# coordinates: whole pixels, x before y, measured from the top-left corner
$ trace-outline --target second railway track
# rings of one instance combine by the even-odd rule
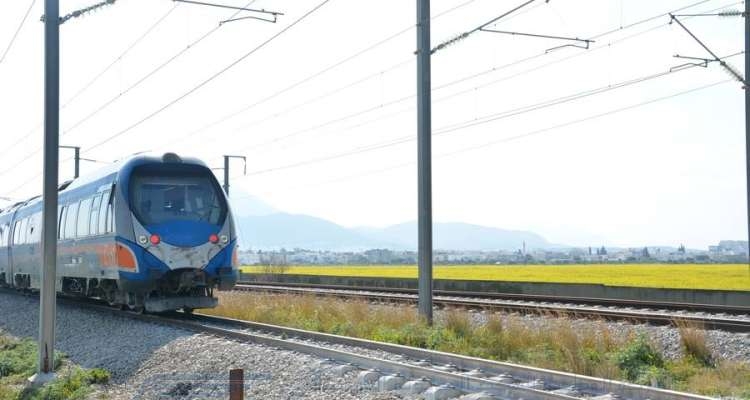
[[[709,397],[562,372],[476,358],[418,348],[264,324],[198,314],[190,315],[175,312],[161,315],[140,314],[116,310],[102,304],[65,299],[71,303],[103,312],[237,341],[252,343],[308,354],[321,358],[320,368],[331,368],[336,374],[353,374],[356,384],[379,390],[398,390],[404,393],[423,394],[424,398],[454,398],[487,400],[492,399],[559,400],[588,399],[603,400],[626,399],[674,400],[681,399],[705,400]]]
[[[438,306],[477,308],[531,314],[553,314],[574,317],[645,323],[656,325],[673,325],[678,322],[694,324],[704,328],[746,333],[750,331],[750,307],[729,307],[684,303],[657,303],[626,300],[580,298],[564,298],[552,296],[527,296],[480,293],[435,291],[434,303]],[[306,294],[383,302],[416,303],[416,292],[409,289],[364,288],[356,287],[300,285],[292,285],[273,283],[240,283],[234,289],[240,291],[260,291],[278,293]]]

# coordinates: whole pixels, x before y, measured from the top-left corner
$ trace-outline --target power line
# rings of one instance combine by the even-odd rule
[[[89,89],[105,74],[113,67],[138,44],[145,38],[172,13],[177,6],[176,4],[171,8],[160,18],[153,24],[108,65],[96,75],[65,102],[62,104],[61,109],[64,109],[73,102],[81,95]],[[29,138],[31,135],[42,127],[43,123],[41,122],[31,130],[10,145],[5,147],[0,153],[0,156],[4,155],[13,148]],[[28,155],[32,156],[41,151],[41,146],[39,150]]]
[[[412,99],[416,95],[409,95],[378,105],[372,106],[320,124],[293,132],[261,143],[257,145],[246,146],[242,150],[261,147],[273,143],[327,126],[392,105]],[[587,52],[579,53],[524,71],[490,82],[487,86],[545,68],[558,63],[589,54],[597,50],[604,48],[610,48],[615,44],[620,43],[662,27],[668,26],[668,24],[663,24],[594,48]],[[545,52],[521,59],[501,66],[497,66],[481,72],[464,77],[433,87],[432,91],[435,91],[494,72],[545,56],[550,53]],[[656,17],[650,17],[646,19],[629,25],[625,28],[619,28],[614,30],[606,31],[607,34],[616,32],[639,25],[644,21],[653,21]],[[474,87],[437,100],[438,102],[474,91],[479,87]],[[405,112],[413,108],[413,107],[371,120],[368,122],[375,122],[382,119]],[[704,0],[694,5],[705,3],[711,0]],[[593,36],[597,38],[604,36],[604,33]],[[669,15],[668,13],[659,14],[659,16]],[[723,8],[737,4],[733,4],[719,8]]]
[[[620,27],[594,36],[591,38],[595,38],[603,36],[607,34],[614,33],[634,26],[639,25],[652,20],[656,19],[669,14],[667,13],[663,13],[656,16],[652,17],[632,23],[623,27]],[[678,12],[707,2],[712,0],[703,0],[692,4],[670,12]],[[458,5],[454,9],[462,6],[471,2],[472,1],[468,1]],[[488,71],[482,72],[476,76],[487,73]],[[209,32],[209,34],[216,30],[216,28]],[[530,58],[535,58],[541,55],[538,55]],[[202,37],[199,41],[205,38],[206,37]],[[447,10],[446,13],[452,10]],[[732,4],[738,4],[737,2]],[[7,170],[4,172],[3,173],[7,172]]]
[[[181,95],[122,130],[91,146],[87,147],[87,151],[97,148],[133,129],[157,115],[187,97],[229,70],[271,42],[296,25],[304,20],[330,1],[331,0],[324,0],[316,6],[296,20],[263,42],[228,65],[207,78],[197,85],[187,91]]]
[[[372,106],[305,128],[253,145],[243,147],[240,151],[244,151],[248,149],[255,149],[328,126],[377,110],[413,99],[416,95],[408,95],[377,105]],[[610,48],[614,45],[670,25],[666,23],[648,29],[593,48],[586,52],[576,53],[566,57],[500,78],[481,86],[485,87],[536,71],[579,57],[585,56],[604,48]],[[451,86],[494,72],[545,56],[550,53],[545,51],[541,53],[482,71],[433,87],[433,92]],[[385,115],[354,126],[358,127],[409,111],[413,106],[406,109]],[[476,86],[438,99],[434,102],[441,102],[473,91],[481,87]],[[620,32],[625,27],[613,30],[605,31],[611,33]],[[629,24],[628,28],[639,26],[640,22]],[[655,17],[650,17],[642,21],[653,21]],[[603,33],[593,36],[598,38],[603,37]],[[695,4],[701,4],[709,0],[705,0]],[[724,8],[734,5],[733,4],[718,8]]]
[[[32,9],[35,4],[36,0],[32,0],[27,10],[21,20],[16,30],[10,40],[5,50],[0,58],[0,64],[6,59],[7,55],[11,49],[16,40],[18,35],[25,23]]]
[[[140,85],[154,75],[191,49],[220,29],[222,25],[217,25],[195,40],[150,71],[128,87],[123,91],[108,100],[93,111],[77,122],[70,128],[62,132],[61,136],[65,136],[72,130],[103,110],[123,96]],[[38,125],[11,145],[5,148],[0,154],[2,155],[25,140],[41,127],[43,123],[39,123]],[[24,160],[28,160],[35,155],[41,152],[41,146],[29,154],[25,155]],[[0,176],[17,167],[18,163],[10,168],[0,172]],[[61,107],[65,107],[73,101],[72,97]],[[240,11],[236,11],[229,16],[229,19],[237,15]],[[245,7],[252,5],[256,0],[250,0]],[[128,49],[118,58],[120,58],[130,50]],[[166,15],[160,19],[161,20],[165,19]],[[77,97],[81,91],[74,96]],[[153,30],[154,26],[148,30]],[[171,13],[172,8],[167,14]]]
[[[137,87],[187,52],[220,29],[223,25],[219,24],[199,37],[182,49],[170,57],[129,86],[123,91],[114,96],[107,101],[103,103],[98,107],[63,131],[63,136],[68,134],[90,119],[98,114],[125,95]],[[232,18],[240,13],[240,11],[236,11],[228,18]],[[251,0],[245,7],[252,4],[257,0]]]
[[[731,80],[723,80],[717,82],[692,88],[654,99],[615,109],[602,113],[590,115],[586,117],[520,134],[507,137],[495,140],[478,145],[465,148],[441,154],[435,156],[435,159],[441,159],[468,152],[478,150],[496,145],[546,133],[559,129],[575,125],[649,105],[685,95],[708,89],[726,83],[733,81]],[[315,187],[376,174],[402,168],[416,163],[411,161],[383,168],[350,175],[314,184],[291,186],[280,190],[304,187]]]
[[[446,156],[458,154],[483,148],[491,146],[496,144],[509,142],[528,137],[538,135],[543,133],[593,120],[627,111],[681,96],[717,86],[732,81],[727,79],[709,84],[696,87],[686,90],[627,106],[577,119],[549,127],[528,132],[496,140],[479,145],[462,149],[447,153],[441,156]]]
[[[62,108],[64,108],[77,99],[80,95],[88,90],[92,86],[105,74],[119,62],[134,48],[142,41],[171,14],[177,7],[179,3],[175,3],[173,7],[172,7],[149,27],[136,39],[118,56],[72,96],[65,102]]]
[[[76,123],[76,127],[111,104],[121,96],[125,94],[137,86],[191,48],[213,33],[221,27],[217,26],[192,43],[146,75],[126,90],[102,105],[93,112],[81,120]],[[665,16],[671,13],[676,13],[713,0],[702,0],[695,3],[670,11],[637,21],[633,23],[592,36],[593,39],[597,38],[642,24]],[[493,68],[489,70],[449,83],[449,85],[480,76],[496,70],[534,59],[546,55],[544,54],[540,54],[497,68]],[[471,3],[476,0],[468,0],[433,16],[433,20],[454,11]],[[235,115],[228,115],[213,123],[207,125],[200,129],[199,131],[224,121]],[[413,26],[411,25],[405,29],[398,32],[390,37],[395,37],[410,30]],[[515,14],[505,19],[507,20],[524,12],[539,6],[539,4]],[[710,12],[738,4],[742,2],[736,2],[726,6],[721,7],[708,11]],[[261,102],[245,107],[242,112],[246,111],[255,106],[263,103]],[[26,159],[40,152],[40,148],[25,157]],[[443,85],[432,89],[437,90],[448,85]],[[8,170],[0,172],[0,177],[8,171]],[[378,42],[381,44],[386,42],[391,39]],[[67,134],[70,130],[63,132],[63,136]],[[369,46],[370,50],[378,46]],[[192,136],[197,132],[195,131],[188,135]],[[255,1],[248,2],[247,7]],[[276,97],[275,94],[270,97]]]
[[[436,129],[432,136],[438,136],[475,126],[495,121],[562,104],[644,82],[656,79],[690,69],[689,67],[682,69],[656,73],[618,83],[580,92],[539,103],[529,105],[485,116],[477,120],[473,119],[458,124],[454,124]],[[291,164],[254,171],[247,174],[249,176],[257,175],[309,165],[371,151],[390,147],[415,140],[414,135],[408,135],[366,146],[335,154],[296,162]]]
[[[522,9],[537,0],[526,0],[525,2],[504,13],[499,16],[495,17],[491,20],[478,26],[473,29],[464,32],[454,37],[439,44],[431,49],[430,53],[432,54],[467,38],[471,35],[482,30],[483,28],[496,23],[500,20]]]
[[[325,67],[318,71],[255,102],[227,114],[187,134],[184,138],[188,138],[222,123],[248,111],[306,83],[381,46],[397,38],[413,29],[415,25],[411,25],[398,31],[330,65]],[[361,79],[331,92],[327,95],[320,96],[307,104],[327,97],[333,94],[367,80],[382,73],[382,71]],[[433,20],[437,19],[467,5],[472,3],[477,0],[468,0],[455,6],[441,12],[430,18]],[[410,57],[383,71],[388,71],[414,61]]]

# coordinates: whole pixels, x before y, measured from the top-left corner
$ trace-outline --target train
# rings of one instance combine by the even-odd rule
[[[57,293],[101,299],[113,306],[140,312],[163,312],[177,310],[191,312],[195,309],[216,307],[218,303],[213,290],[230,290],[238,280],[237,238],[235,225],[227,197],[213,173],[201,160],[181,157],[174,153],[160,155],[136,155],[103,168],[90,175],[62,183],[58,191],[57,273],[56,286]],[[0,285],[30,291],[39,290],[41,282],[42,248],[42,199],[38,196],[0,210]]]

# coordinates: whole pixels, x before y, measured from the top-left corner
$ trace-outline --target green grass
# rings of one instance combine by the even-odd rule
[[[690,336],[682,342],[686,356],[678,360],[666,360],[646,337],[633,335],[625,336],[613,331],[607,323],[593,323],[587,327],[574,326],[567,318],[559,318],[554,326],[536,327],[524,323],[520,317],[489,315],[486,325],[473,324],[467,311],[455,310],[443,312],[432,327],[421,321],[414,307],[389,305],[374,305],[364,301],[343,300],[334,298],[283,294],[219,292],[219,306],[203,313],[240,319],[437,350],[501,361],[507,361],[540,367],[611,379],[617,379],[703,394],[750,398],[750,364],[733,362],[712,357],[710,365],[695,357],[702,355],[694,349],[706,347],[705,337],[695,333],[697,327],[682,325],[679,333]]]
[[[438,265],[434,267],[434,278],[440,279],[536,282],[600,284],[614,286],[695,289],[750,290],[750,268],[745,264],[588,264],[586,265]],[[370,277],[417,278],[417,268],[413,265],[386,266],[295,266],[285,267],[284,273],[292,274]],[[244,273],[264,273],[264,266],[247,266],[241,268]]]
[[[37,371],[37,343],[29,339],[16,339],[0,334],[0,400],[82,400],[92,392],[92,385],[106,383],[109,379],[109,372],[99,369],[83,369],[69,363],[61,353],[55,353],[55,370],[58,378],[51,383],[37,389],[30,389],[26,387],[27,379]]]

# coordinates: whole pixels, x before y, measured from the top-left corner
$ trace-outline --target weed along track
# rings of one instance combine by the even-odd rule
[[[427,399],[459,398],[476,399],[516,399],[539,400],[568,399],[649,399],[654,400],[705,399],[709,397],[655,388],[618,381],[519,365],[400,345],[227,318],[206,315],[175,312],[160,314],[143,314],[122,311],[94,301],[65,298],[60,298],[61,303],[87,312],[119,316],[242,343],[251,343],[269,348],[306,354],[317,359],[317,368],[351,380],[352,386],[372,390],[422,396]]]
[[[528,314],[565,316],[598,319],[613,321],[626,321],[659,325],[672,325],[678,322],[697,324],[706,329],[718,329],[733,332],[750,332],[750,307],[721,307],[710,305],[665,303],[657,304],[651,302],[621,301],[610,299],[574,299],[551,296],[515,296],[516,300],[504,300],[502,295],[493,296],[485,293],[443,292],[433,298],[435,305],[445,307],[458,307],[474,309],[483,309]],[[305,285],[291,285],[276,283],[242,283],[235,286],[236,291],[256,291],[324,296],[382,302],[416,304],[417,298],[413,290],[375,288],[366,290],[356,287],[341,287]],[[677,313],[674,311],[694,311]]]
[[[427,399],[449,398],[463,396],[474,399],[519,399],[539,400],[592,398],[609,399],[621,398],[661,400],[694,399],[708,399],[708,397],[654,388],[622,382],[486,360],[447,353],[354,338],[199,314],[187,315],[180,313],[157,315],[127,313],[128,317],[242,342],[246,342],[313,355],[320,358],[319,367],[340,374],[350,374],[357,385],[373,387],[383,391],[396,390],[412,394],[423,393]],[[86,303],[81,305],[106,312],[123,313],[103,306]]]

